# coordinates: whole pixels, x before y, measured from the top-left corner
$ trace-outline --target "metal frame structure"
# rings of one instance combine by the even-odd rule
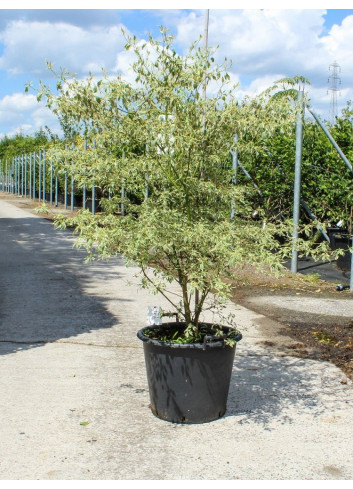
[[[10,162],[6,161],[0,171],[0,190],[20,196],[28,197],[33,200],[38,200],[39,202],[48,203],[57,207],[59,203],[59,196],[63,193],[64,207],[66,209],[70,208],[73,212],[75,208],[75,181],[72,175],[69,189],[68,173],[64,173],[64,187],[62,192],[60,192],[59,178],[53,167],[52,163],[48,164],[45,151],[41,151],[14,157]],[[92,213],[95,214],[96,210],[95,200],[96,196],[96,189],[94,184],[91,189],[92,199]],[[83,194],[83,208],[87,207],[87,191],[85,186]]]
[[[45,150],[28,154],[14,157],[11,162],[5,162],[0,173],[0,190],[17,195],[25,196],[43,203],[48,202],[52,205],[58,206],[59,186],[58,176],[54,171],[52,163],[48,168]],[[304,104],[304,95],[303,91],[298,91],[298,107],[296,125],[295,173],[293,193],[293,228],[292,237],[293,243],[291,265],[291,273],[298,273],[298,253],[296,249],[296,242],[298,239],[300,208],[301,204],[311,219],[316,219],[306,202],[301,199],[301,174],[304,113],[307,109],[322,130],[353,176],[353,169],[351,164],[316,113]],[[237,170],[239,167],[261,195],[261,192],[239,160],[237,152],[231,151],[234,176],[233,182],[236,183],[236,176]],[[68,185],[68,173],[64,174],[64,208],[68,209],[69,190]],[[75,179],[71,176],[70,203],[71,212],[75,207]],[[91,212],[96,214],[96,188],[93,182],[91,192],[92,203]],[[124,199],[126,199],[126,190],[124,185],[121,190],[122,201],[121,206],[121,215],[125,215]],[[353,292],[353,252],[351,251],[350,291]],[[83,209],[87,209],[87,189],[85,184],[83,190],[83,200],[82,205]],[[231,208],[231,217],[235,216],[236,210],[233,202]],[[146,176],[146,193],[144,197],[148,198],[148,176]],[[323,229],[319,228],[325,239],[331,241]],[[353,236],[350,236],[350,242],[353,251]],[[88,151],[88,146],[85,142],[84,151]],[[49,188],[49,193],[45,191]]]
[[[294,195],[293,212],[293,251],[291,265],[291,272],[296,274],[297,270],[298,257],[295,245],[298,237],[300,201],[301,181],[300,177],[301,172],[303,133],[303,117],[305,109],[307,109],[326,136],[352,174],[353,176],[353,170],[352,166],[347,158],[344,154],[339,146],[315,112],[305,105],[303,101],[304,95],[303,91],[298,91],[298,106],[296,132],[296,147],[295,170]],[[353,236],[350,236],[351,252],[350,292],[353,292]]]

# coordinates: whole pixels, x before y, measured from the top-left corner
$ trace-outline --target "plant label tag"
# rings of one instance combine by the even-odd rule
[[[162,325],[162,311],[161,307],[153,306],[149,306],[147,309],[147,324],[152,326],[153,325]]]

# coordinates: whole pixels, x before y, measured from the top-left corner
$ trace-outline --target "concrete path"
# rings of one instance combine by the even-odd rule
[[[239,306],[229,304],[229,310],[237,313],[244,338],[237,348],[226,416],[218,421],[203,425],[176,425],[159,420],[150,413],[142,345],[136,337],[136,331],[145,325],[147,305],[164,305],[163,300],[137,288],[134,268],[125,268],[121,259],[115,259],[108,263],[83,264],[84,253],[72,247],[73,240],[69,231],[54,230],[50,222],[20,209],[1,199],[0,210],[0,480],[74,480],[131,480],[206,479],[221,480],[238,479],[253,480],[286,479],[353,479],[353,473],[353,391],[351,381],[342,381],[343,373],[331,364],[288,356],[285,351],[266,349],[262,316]]]

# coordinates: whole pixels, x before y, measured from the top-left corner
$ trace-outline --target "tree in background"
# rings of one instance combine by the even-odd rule
[[[57,136],[52,135],[50,132],[41,129],[33,135],[24,135],[20,133],[11,137],[7,136],[3,137],[0,141],[0,161],[4,162],[7,160],[11,161],[13,157],[48,148],[51,142],[57,139]]]
[[[351,174],[317,123],[308,117],[304,119],[301,191],[301,197],[307,203],[319,220],[329,226],[333,226],[339,221],[343,221],[345,228],[352,229],[353,183]],[[289,218],[292,214],[294,175],[295,147],[295,123],[279,126],[269,139],[264,133],[257,145],[262,148],[255,158],[245,152],[239,155],[240,161],[260,190],[255,195],[256,201],[264,210],[268,219]],[[342,111],[342,116],[336,119],[336,125],[326,124],[330,132],[349,160],[353,161],[353,131],[351,103],[348,101],[347,108]],[[247,177],[239,170],[237,180],[243,183],[247,181]],[[302,207],[302,217],[304,221],[309,219]]]

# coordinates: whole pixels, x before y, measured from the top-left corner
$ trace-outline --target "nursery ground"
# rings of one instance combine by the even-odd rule
[[[268,346],[274,346],[282,344],[288,336],[295,341],[287,347],[295,355],[305,357],[330,361],[339,367],[349,378],[353,379],[353,312],[352,307],[353,295],[348,288],[349,284],[350,270],[346,268],[340,268],[335,261],[329,262],[315,262],[309,258],[303,258],[298,261],[298,274],[294,275],[287,271],[279,278],[275,278],[269,274],[261,273],[251,268],[247,268],[238,273],[237,279],[234,283],[233,294],[233,301],[242,305],[269,318],[275,319],[277,324],[271,323],[265,329],[271,337],[278,337],[268,341]],[[22,197],[7,194],[0,192],[0,197],[17,206],[51,221],[55,214],[62,213],[70,215],[72,210],[62,207],[48,206],[48,214],[39,212],[39,206],[38,202]],[[343,284],[346,288],[342,291],[335,290],[338,284]],[[330,310],[322,311],[322,303],[325,303]],[[344,307],[349,304],[349,310],[344,313]],[[308,306],[303,309],[303,302]],[[289,307],[295,303],[297,307]]]
[[[353,435],[353,383],[333,362],[316,359],[310,345],[289,334],[285,324],[292,324],[298,331],[304,322],[313,322],[311,314],[320,318],[320,326],[336,319],[349,322],[353,314],[353,302],[348,292],[335,293],[334,287],[311,276],[308,283],[286,288],[277,280],[269,287],[260,276],[253,285],[248,277],[234,290],[236,302],[227,304],[229,311],[236,314],[243,338],[237,347],[228,400],[226,415],[217,421],[203,425],[177,425],[160,420],[151,414],[142,345],[135,332],[146,324],[147,305],[167,306],[160,296],[152,296],[137,287],[134,267],[126,268],[122,259],[117,257],[108,262],[95,262],[83,265],[84,251],[73,248],[73,238],[70,230],[55,230],[48,219],[35,215],[33,208],[38,205],[27,200],[1,195],[0,204],[0,480],[236,480],[302,480],[353,480],[353,457],[351,447]]]
[[[299,260],[299,274],[294,276],[288,271],[280,278],[274,278],[269,275],[252,270],[245,270],[241,273],[233,291],[233,300],[240,304],[264,315],[268,318],[276,321],[277,326],[272,326],[276,331],[276,335],[272,334],[272,340],[267,343],[273,346],[281,343],[281,337],[291,337],[295,342],[288,346],[298,356],[329,361],[338,366],[348,377],[353,378],[353,296],[348,287],[341,291],[335,290],[338,284],[348,285],[349,281],[349,273],[344,269],[340,269],[335,261],[328,263],[315,263],[308,259]]]
[[[269,318],[275,319],[276,323],[266,322],[272,326],[263,327],[271,337],[278,336],[267,342],[268,346],[282,345],[289,336],[295,341],[287,345],[294,355],[329,361],[338,366],[349,378],[353,379],[353,294],[349,289],[350,270],[346,268],[340,268],[335,261],[329,262],[315,262],[309,258],[303,258],[298,261],[298,274],[294,275],[287,271],[279,278],[256,271],[252,268],[247,268],[238,273],[237,279],[234,283],[233,294],[233,301],[242,305]],[[0,197],[17,206],[51,221],[56,213],[72,214],[70,209],[65,210],[62,205],[58,207],[48,206],[49,214],[38,212],[39,203],[29,199],[0,192]],[[341,291],[335,290],[338,284],[344,285],[345,289]],[[324,302],[328,310],[321,310]],[[349,304],[348,312],[343,310]],[[303,302],[307,306],[303,310]],[[296,301],[296,307],[291,308]]]

